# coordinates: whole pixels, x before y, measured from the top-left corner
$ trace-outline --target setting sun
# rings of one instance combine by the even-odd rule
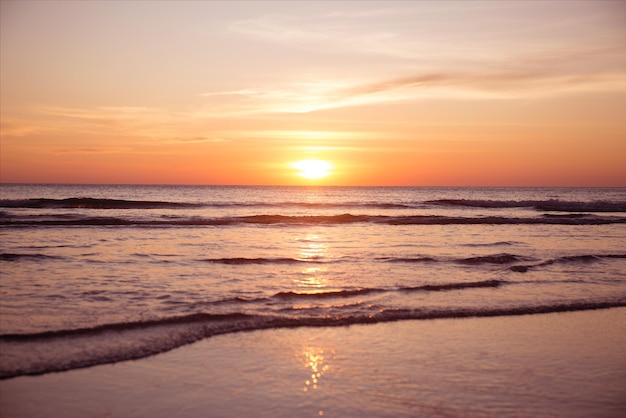
[[[333,165],[329,162],[325,160],[309,159],[311,160],[302,160],[288,164],[293,168],[298,170],[298,175],[305,178],[310,179],[319,179],[328,176],[331,172]]]

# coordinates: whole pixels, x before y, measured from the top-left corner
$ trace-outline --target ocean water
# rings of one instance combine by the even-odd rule
[[[539,314],[626,306],[626,188],[485,188],[140,186],[120,185],[3,185],[0,189],[0,377],[5,378],[78,368],[145,357],[219,334],[241,331],[306,326],[332,326],[405,320]]]

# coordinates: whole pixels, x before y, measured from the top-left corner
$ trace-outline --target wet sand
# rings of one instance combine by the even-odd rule
[[[39,376],[26,376],[0,381],[0,417],[139,417],[342,416],[528,417],[535,416],[592,417],[617,417],[626,409],[626,307],[604,310],[506,317],[411,321],[342,327],[277,329],[218,336],[145,359]]]

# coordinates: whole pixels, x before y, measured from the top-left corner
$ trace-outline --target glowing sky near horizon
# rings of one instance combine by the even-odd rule
[[[491,2],[471,1],[294,2],[6,1],[0,2],[0,182],[257,184],[584,186],[626,186],[626,3],[617,1]],[[334,166],[331,174],[314,179],[294,174],[290,162],[321,159]]]

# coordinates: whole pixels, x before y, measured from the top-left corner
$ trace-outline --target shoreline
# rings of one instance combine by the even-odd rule
[[[250,331],[216,336],[148,358],[37,376],[24,376],[0,381],[0,415],[4,417],[153,416],[425,416],[615,416],[626,407],[626,356],[622,353],[626,342],[626,307],[601,310],[501,317],[417,320],[323,328],[307,327]]]
[[[484,318],[518,316],[529,316],[553,313],[592,311],[626,306],[624,302],[613,301],[596,303],[588,302],[573,302],[555,305],[485,310],[460,309],[445,311],[427,311],[419,313],[393,313],[387,317],[366,317],[349,319],[323,318],[291,318],[280,321],[241,313],[223,314],[194,314],[149,321],[102,325],[92,328],[56,331],[27,334],[5,334],[0,337],[0,351],[4,357],[0,359],[0,381],[25,376],[42,376],[50,373],[65,372],[98,366],[148,358],[208,339],[223,335],[259,331],[305,328],[341,327],[390,323],[409,320],[425,321],[447,319]],[[496,280],[456,284],[426,285],[421,288],[447,289],[456,288],[496,287],[501,283]],[[135,343],[146,350],[129,352],[114,344],[109,346],[109,339],[134,338]],[[161,331],[159,327],[170,324],[196,326],[186,337]],[[17,364],[14,359],[21,353],[29,353],[29,358],[22,358]],[[94,347],[105,348],[104,353],[96,351]],[[65,337],[81,337],[69,339]]]

